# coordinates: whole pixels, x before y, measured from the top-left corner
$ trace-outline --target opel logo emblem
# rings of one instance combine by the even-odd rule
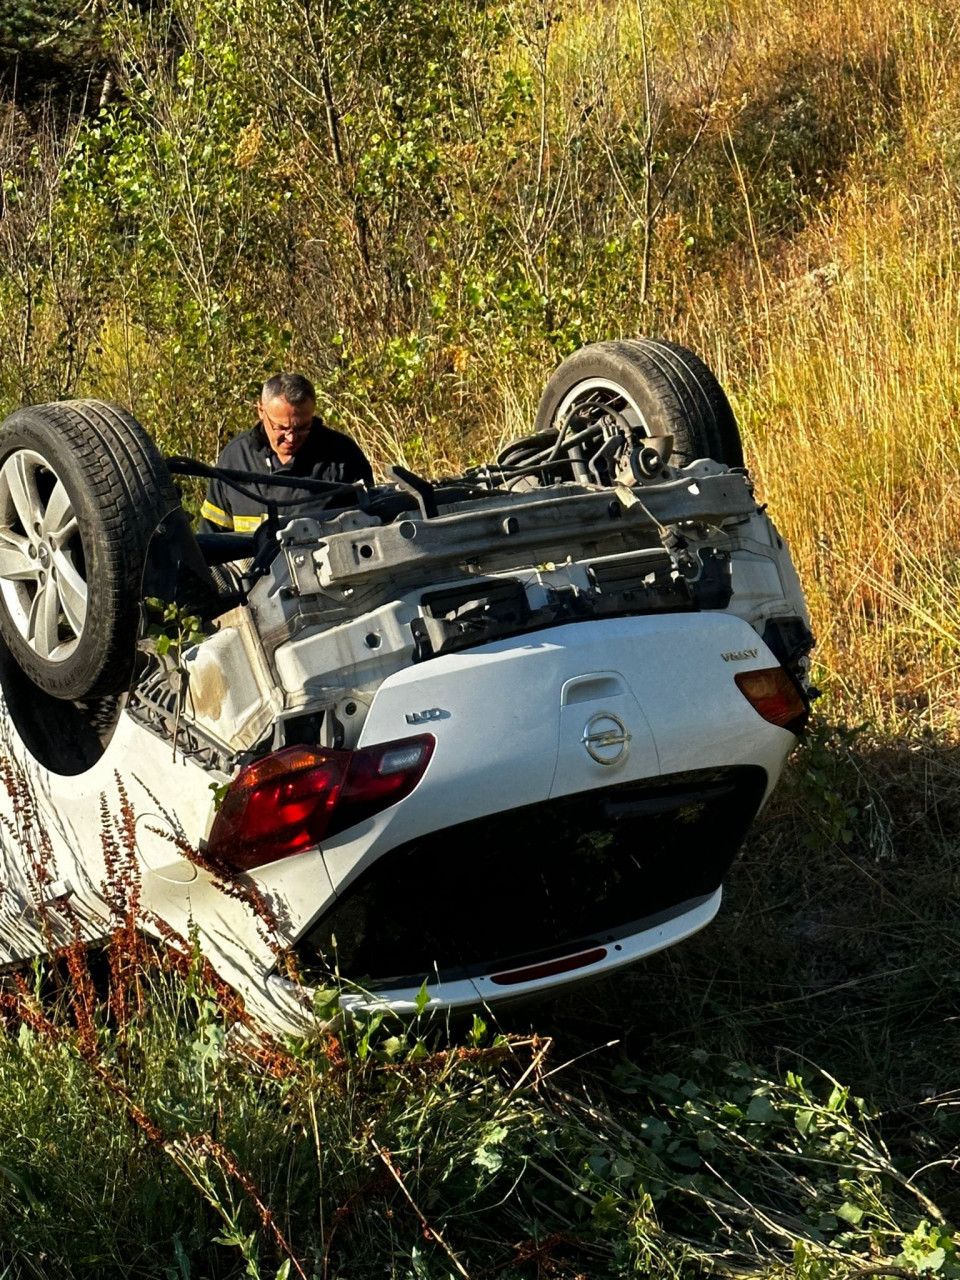
[[[628,752],[631,736],[624,724],[619,718],[611,713],[604,712],[594,715],[587,723],[582,734],[582,742],[590,757],[600,765],[615,766],[623,762]]]

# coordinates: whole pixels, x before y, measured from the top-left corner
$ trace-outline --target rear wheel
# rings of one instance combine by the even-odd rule
[[[571,435],[595,424],[601,435],[628,427],[636,438],[673,437],[671,461],[680,466],[704,456],[729,466],[743,466],[743,454],[735,418],[723,388],[703,361],[684,347],[659,339],[642,338],[595,343],[576,351],[561,363],[548,382],[537,409],[535,432],[555,430]]]
[[[180,503],[161,455],[138,422],[121,408],[95,401],[73,401],[19,409],[0,425],[0,633],[19,669],[44,691],[62,699],[91,698],[125,689],[131,673],[140,614],[140,589],[147,546],[156,526]]]

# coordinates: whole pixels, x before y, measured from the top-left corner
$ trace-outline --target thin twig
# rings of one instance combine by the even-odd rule
[[[464,1280],[470,1280],[469,1274],[465,1269],[456,1254],[439,1233],[429,1222],[411,1195],[392,1160],[389,1152],[379,1146],[375,1139],[371,1136],[370,1140],[371,1144],[388,1171],[395,1181],[418,1218],[426,1235],[433,1240],[441,1247]]]

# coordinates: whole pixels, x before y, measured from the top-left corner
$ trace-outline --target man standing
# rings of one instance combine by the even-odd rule
[[[372,467],[360,448],[348,436],[326,427],[315,413],[316,397],[313,385],[301,374],[280,373],[265,381],[257,405],[258,425],[226,444],[217,465],[234,470],[295,477],[300,476],[336,483],[373,482]],[[201,532],[253,532],[266,517],[267,502],[273,499],[309,502],[318,495],[291,487],[243,485],[264,495],[261,499],[245,496],[215,478],[209,484],[201,512]]]

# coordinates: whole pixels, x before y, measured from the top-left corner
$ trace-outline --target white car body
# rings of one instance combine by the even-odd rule
[[[680,941],[710,922],[720,905],[722,873],[749,823],[776,783],[796,733],[762,717],[735,677],[790,667],[799,694],[805,691],[807,643],[786,659],[762,638],[779,618],[802,632],[809,620],[789,555],[742,473],[701,460],[637,489],[604,492],[611,527],[571,534],[563,527],[522,540],[531,510],[585,510],[600,491],[571,483],[533,494],[503,494],[501,506],[465,503],[438,516],[384,525],[349,514],[334,524],[298,519],[279,531],[280,550],[244,603],[220,615],[212,634],[164,665],[156,659],[118,709],[107,747],[87,767],[65,774],[26,742],[29,715],[3,678],[7,789],[0,795],[3,895],[0,899],[0,962],[12,964],[68,939],[73,920],[93,939],[110,928],[102,813],[120,814],[122,785],[136,823],[126,834],[138,864],[141,919],[147,932],[198,936],[204,952],[263,1023],[296,1029],[309,1019],[314,985],[329,986],[338,969],[343,1007],[414,1010],[424,983],[431,1008],[457,1008],[509,999],[606,973]],[[229,786],[240,766],[287,742],[281,730],[315,713],[322,718],[321,745],[341,753],[430,735],[436,745],[412,792],[306,849],[236,874],[237,885],[255,884],[275,920],[269,929],[245,895],[227,894],[203,852],[218,819],[216,787]],[[663,573],[665,529],[684,533],[689,581],[719,552],[726,603],[617,607],[608,614],[563,614],[603,595],[601,570],[649,554]],[[526,595],[529,625],[433,654],[422,647],[460,622],[431,622],[424,589],[469,592],[476,577]],[[405,549],[432,535],[468,539],[482,516],[489,550],[442,564],[419,581]],[[592,803],[601,823],[571,837],[562,885],[548,882],[554,846],[523,835],[509,850],[500,838],[513,821],[554,834]],[[713,813],[733,831],[719,864],[707,875],[680,837],[693,831],[706,862]],[[644,899],[644,831],[657,829],[656,892]],[[292,983],[277,958],[284,947],[297,952],[305,978]],[[382,973],[370,972],[381,926],[390,935]],[[627,850],[608,867],[605,820]],[[343,604],[347,615],[332,624],[309,601]],[[684,589],[681,553],[672,550],[666,576]],[[580,869],[580,850],[599,867],[595,902],[589,873]],[[535,623],[548,605],[558,611],[548,626]],[[631,551],[631,520],[645,532]],[[362,585],[379,564],[378,588]],[[353,946],[359,973],[343,963]],[[395,960],[410,944],[411,964]],[[22,780],[37,801],[32,814]]]

